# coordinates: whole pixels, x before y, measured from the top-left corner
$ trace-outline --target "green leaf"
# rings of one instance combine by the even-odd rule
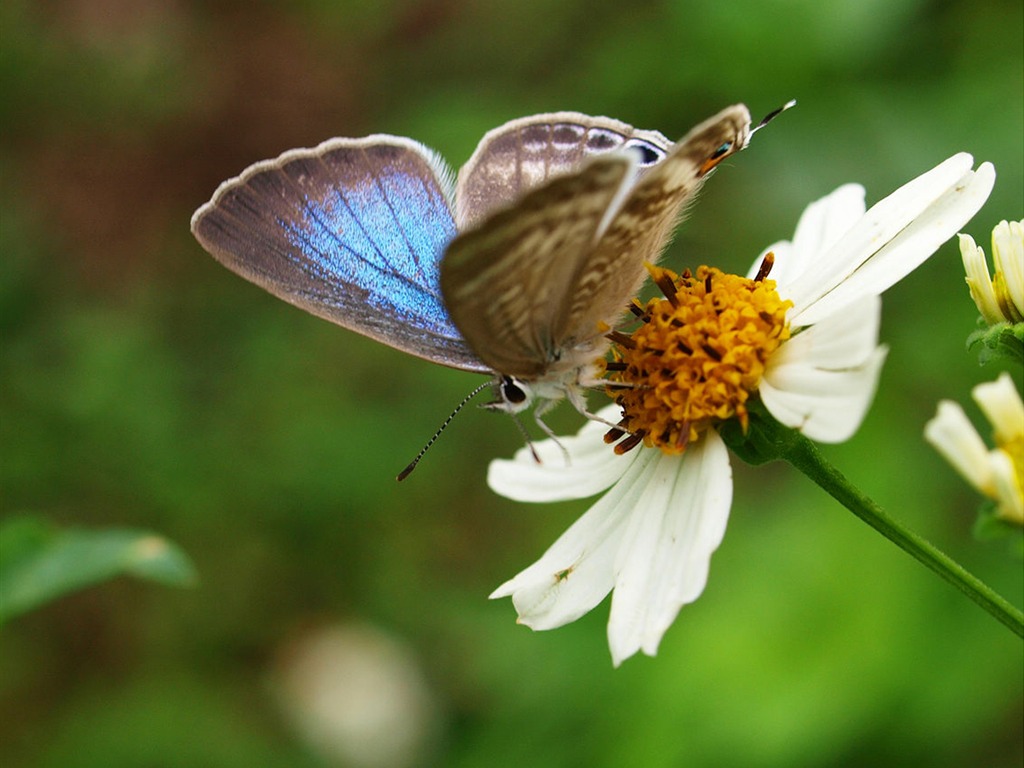
[[[0,624],[66,594],[123,575],[129,575],[173,586],[191,586],[198,580],[195,568],[183,551],[163,537],[148,531],[121,529],[91,530],[71,528],[62,529],[38,518],[25,516],[12,519],[0,525]]]
[[[998,515],[998,506],[994,501],[986,500],[981,507],[973,527],[974,537],[981,542],[990,542],[1006,539],[1010,553],[1019,558],[1024,558],[1024,532],[1019,525],[1009,522]]]
[[[983,326],[968,336],[967,343],[967,350],[977,350],[980,364],[984,365],[994,360],[1008,360],[1015,363],[1024,362],[1024,323],[1011,324],[1003,322],[987,327],[979,318],[979,323]]]

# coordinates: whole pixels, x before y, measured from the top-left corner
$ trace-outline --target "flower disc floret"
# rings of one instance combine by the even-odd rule
[[[769,357],[790,336],[785,314],[793,304],[778,297],[774,280],[750,279],[702,266],[692,275],[688,270],[681,275],[653,266],[651,274],[665,296],[650,300],[642,311],[641,324],[628,340],[623,339],[615,350],[618,364],[610,379],[623,389],[616,389],[616,400],[624,409],[623,430],[643,437],[644,444],[671,453],[682,453],[709,426],[736,417],[747,428],[747,400],[757,389]]]

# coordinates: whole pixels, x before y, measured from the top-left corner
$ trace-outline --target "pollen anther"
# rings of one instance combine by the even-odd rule
[[[780,300],[772,280],[752,280],[701,266],[693,276],[686,272],[681,276],[659,267],[650,267],[655,282],[667,297],[652,299],[644,308],[643,321],[623,345],[616,336],[615,361],[623,364],[609,367],[610,383],[629,385],[629,389],[609,390],[624,410],[623,427],[629,434],[615,449],[624,452],[641,442],[670,453],[680,453],[696,441],[705,429],[727,419],[738,418],[745,429],[747,422],[746,400],[756,391],[771,353],[790,335],[784,318],[792,302]],[[759,277],[770,269],[771,256],[765,258]]]

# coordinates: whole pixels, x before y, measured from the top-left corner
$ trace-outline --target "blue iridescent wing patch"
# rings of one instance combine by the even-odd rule
[[[403,351],[451,367],[474,371],[489,371],[467,345],[446,312],[439,289],[439,261],[457,232],[453,215],[451,172],[427,147],[402,137],[378,135],[359,139],[332,139],[312,149],[291,150],[274,160],[257,163],[219,187],[209,202],[197,210],[192,220],[192,231],[203,247],[228,268],[279,297],[311,313]]]

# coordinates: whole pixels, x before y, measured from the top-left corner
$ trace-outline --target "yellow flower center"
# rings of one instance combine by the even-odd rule
[[[774,281],[765,279],[774,258],[769,253],[757,278],[752,280],[703,266],[694,275],[687,271],[680,275],[659,267],[648,268],[665,297],[652,299],[642,308],[634,307],[642,322],[632,335],[615,334],[614,360],[608,365],[611,393],[624,410],[621,428],[631,434],[615,448],[620,454],[641,442],[669,453],[682,453],[705,429],[727,419],[738,418],[745,430],[749,419],[745,402],[757,389],[770,356],[790,334],[784,316],[793,303],[779,298]]]
[[[1010,458],[1013,464],[1018,484],[1021,488],[1024,488],[1024,430],[1009,440],[1002,442],[999,446]]]
[[[1024,429],[1021,430],[1007,439],[1001,441],[997,439],[997,449],[1003,452],[1008,458],[1013,469],[1012,478],[1009,484],[1012,488],[1009,494],[1009,498],[1001,498],[994,488],[985,492],[998,503],[999,515],[1019,525],[1024,525],[1024,518],[1020,517],[1020,510],[1024,505],[1021,500],[1024,496]]]

